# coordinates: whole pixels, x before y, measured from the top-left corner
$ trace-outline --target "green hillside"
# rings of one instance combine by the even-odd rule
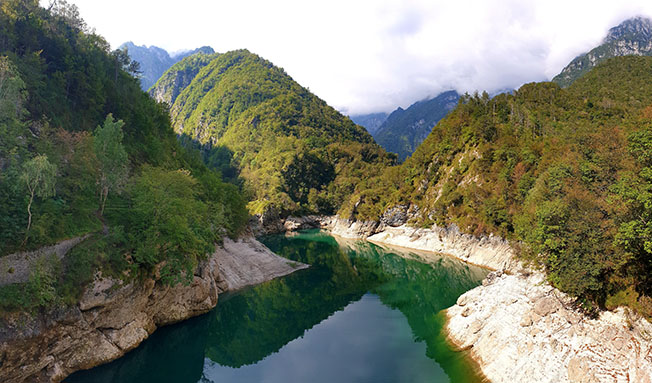
[[[169,105],[173,105],[179,95],[185,88],[189,86],[192,81],[201,69],[207,65],[214,59],[219,56],[219,53],[211,54],[207,54],[200,52],[189,56],[178,62],[169,68],[158,80],[149,91],[150,95],[159,102],[163,102]]]
[[[131,61],[119,51],[110,52],[106,41],[86,28],[75,7],[60,1],[49,11],[40,7],[37,0],[5,0],[0,5],[0,172],[0,254],[33,249],[87,233],[93,235],[61,263],[33,270],[28,284],[3,286],[0,290],[0,308],[32,307],[67,299],[74,301],[80,287],[92,279],[96,269],[101,268],[105,274],[134,278],[151,273],[156,265],[165,262],[162,272],[163,281],[171,283],[187,279],[188,273],[221,239],[224,234],[237,235],[247,222],[247,213],[237,188],[222,182],[218,174],[210,171],[204,166],[198,154],[181,148],[172,129],[166,108],[140,90],[138,80],[130,75]]]
[[[401,204],[413,206],[412,210],[417,212],[411,223],[424,226],[456,224],[462,231],[478,235],[495,234],[524,243],[523,255],[544,267],[554,285],[580,298],[589,306],[596,303],[610,307],[625,303],[652,314],[652,204],[652,58],[629,56],[607,60],[564,90],[554,83],[526,84],[512,95],[503,94],[490,99],[487,94],[462,97],[459,106],[438,124],[424,142],[402,166],[389,168],[379,177],[362,183],[341,213],[363,219],[378,219],[387,208]]]
[[[256,214],[274,210],[282,215],[308,213],[333,213],[353,190],[357,182],[392,162],[393,158],[377,145],[367,132],[291,79],[282,69],[246,50],[239,50],[220,55],[200,70],[194,79],[179,95],[171,108],[173,125],[177,133],[183,135],[185,139],[203,147],[207,162],[213,167],[224,170],[230,167],[236,168],[251,199],[250,211]]]

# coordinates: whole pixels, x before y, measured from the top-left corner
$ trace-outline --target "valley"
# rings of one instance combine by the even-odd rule
[[[160,47],[124,43],[116,49],[81,18],[79,7],[66,1],[4,0],[0,5],[0,378],[4,382],[125,382],[310,381],[575,382],[652,382],[652,49],[652,20],[643,16],[630,17],[609,30],[599,45],[574,59],[550,81],[493,83],[492,89],[471,91],[459,85],[477,71],[456,68],[456,81],[421,79],[410,104],[387,89],[386,96],[411,106],[348,116],[320,97],[324,88],[309,89],[282,67],[249,49],[216,50],[208,46],[172,54]]]

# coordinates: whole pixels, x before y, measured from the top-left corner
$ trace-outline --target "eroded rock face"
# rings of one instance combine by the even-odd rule
[[[464,261],[496,270],[508,270],[520,267],[514,259],[514,253],[508,242],[496,236],[477,237],[469,234],[462,234],[457,227],[442,228],[435,225],[430,228],[416,228],[405,225],[395,227],[387,227],[366,239],[370,241],[420,250],[429,251],[451,255]]]
[[[492,382],[549,383],[632,382],[648,383],[652,381],[652,325],[643,319],[631,316],[623,309],[603,313],[596,319],[590,319],[574,309],[570,298],[547,284],[542,274],[536,272],[531,274],[493,274],[489,282],[460,296],[456,305],[447,310],[449,338],[460,348],[470,350],[472,356],[479,364],[486,377]]]
[[[116,359],[137,346],[159,327],[180,321],[207,312],[216,306],[220,292],[268,280],[308,266],[291,262],[275,255],[252,237],[234,242],[226,238],[223,247],[218,249],[210,258],[199,265],[189,285],[166,286],[154,279],[129,283],[97,276],[95,282],[85,292],[78,305],[33,316],[23,313],[4,319],[0,322],[0,381],[5,383],[38,382],[59,382],[74,371],[90,368]],[[226,263],[228,267],[225,274],[220,268],[220,263]],[[235,281],[233,275],[239,275]]]
[[[374,221],[358,221],[345,219],[335,216],[330,217],[326,217],[322,219],[322,227],[331,233],[340,237],[350,239],[365,239],[383,230],[385,225],[380,222]]]

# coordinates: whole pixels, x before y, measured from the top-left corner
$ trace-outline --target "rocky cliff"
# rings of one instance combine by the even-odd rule
[[[137,346],[160,326],[177,322],[210,311],[218,302],[218,294],[288,274],[306,266],[277,256],[253,238],[247,238],[236,242],[225,239],[223,247],[219,247],[209,258],[198,266],[189,285],[166,286],[156,279],[128,283],[97,275],[95,282],[85,292],[78,306],[54,309],[35,316],[24,313],[18,314],[2,319],[0,325],[0,381],[8,383],[17,382],[59,382],[74,371],[91,368],[118,358]]]
[[[604,311],[595,319],[587,317],[573,306],[571,298],[548,285],[541,273],[531,273],[508,275],[497,271],[488,276],[483,285],[466,293],[459,298],[456,305],[447,310],[449,338],[460,348],[468,350],[489,380],[496,383],[509,382],[565,383],[630,382],[647,383],[652,382],[652,324],[621,308],[613,312]]]

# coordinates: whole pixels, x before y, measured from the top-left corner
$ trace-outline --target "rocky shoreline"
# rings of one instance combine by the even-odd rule
[[[57,309],[34,316],[22,312],[2,319],[0,325],[0,381],[8,383],[37,382],[59,382],[73,372],[89,368],[115,360],[137,346],[159,327],[181,321],[208,312],[217,305],[218,294],[263,282],[309,266],[284,259],[276,255],[252,237],[246,237],[235,242],[225,238],[223,247],[218,247],[208,260],[201,263],[196,270],[190,285],[165,286],[155,279],[129,283],[97,276],[94,284],[87,289],[77,306]]]
[[[622,308],[603,312],[596,318],[589,318],[575,307],[571,298],[548,284],[541,273],[518,273],[510,275],[499,271],[490,274],[480,287],[471,290],[460,297],[455,305],[447,310],[449,339],[458,347],[469,352],[471,357],[479,364],[484,375],[492,382],[535,382],[566,383],[629,382],[652,383],[652,324]]]

